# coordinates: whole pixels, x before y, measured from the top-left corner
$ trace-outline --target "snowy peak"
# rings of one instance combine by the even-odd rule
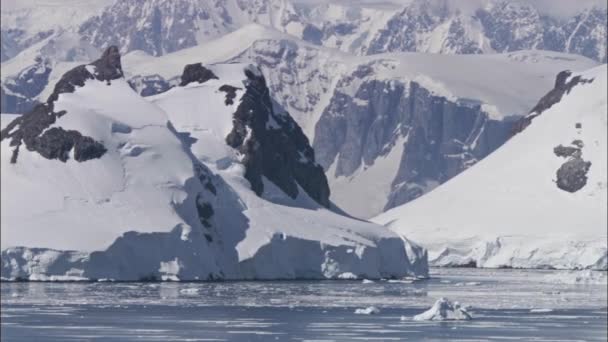
[[[111,46],[105,50],[99,59],[87,65],[81,65],[71,70],[64,74],[56,85],[53,92],[48,98],[47,103],[50,104],[56,100],[61,93],[70,93],[74,91],[76,86],[80,87],[84,86],[86,80],[93,79],[106,82],[109,86],[112,80],[123,78],[123,74],[121,62],[121,56],[116,46]]]
[[[329,207],[329,187],[322,167],[315,163],[314,152],[302,130],[294,120],[285,112],[276,112],[277,105],[272,102],[265,79],[260,70],[254,67],[249,67],[244,71],[247,78],[245,85],[245,92],[237,109],[233,116],[233,128],[226,138],[228,144],[244,155],[243,162],[246,167],[245,177],[251,182],[253,190],[260,196],[264,190],[262,176],[266,177],[292,198],[296,198],[299,192],[298,185],[311,197],[324,207]]]
[[[556,86],[545,98],[540,112],[525,130],[513,137],[482,161],[426,195],[410,203],[390,210],[377,217],[372,221],[385,224],[395,231],[416,238],[428,249],[431,263],[438,265],[459,265],[474,264],[480,267],[563,268],[589,268],[606,270],[607,252],[606,240],[607,212],[607,113],[607,72],[605,64],[580,73],[561,72],[557,79]],[[427,215],[431,211],[439,215]]]
[[[74,92],[77,87],[83,87],[87,80],[105,81],[109,85],[111,81],[123,77],[120,54],[117,47],[113,46],[105,51],[100,58],[91,64],[78,66],[64,74],[56,85],[53,92],[49,97],[46,103],[36,105],[30,112],[16,119],[0,132],[0,140],[11,138],[10,145],[14,147],[12,152],[11,163],[16,163],[20,147],[23,143],[28,150],[37,152],[47,159],[56,159],[65,162],[69,159],[69,154],[73,149],[73,158],[77,161],[82,162],[92,159],[100,158],[107,150],[102,143],[75,130],[65,129],[54,124],[58,119],[68,112],[64,110],[56,110],[55,103],[61,94]]]
[[[193,82],[203,83],[211,79],[218,79],[218,77],[210,70],[206,68],[201,63],[192,64],[186,65],[182,74],[181,79],[179,86],[185,86]]]
[[[124,53],[135,50],[142,50],[154,56],[159,56],[210,41],[250,23],[257,23],[279,28],[288,26],[291,21],[297,21],[298,17],[291,4],[284,0],[257,0],[253,1],[231,0],[208,1],[204,0],[178,0],[174,1],[162,0],[143,1],[139,0],[118,1],[104,10],[100,15],[92,17],[80,26],[79,32],[96,46],[105,47],[109,44],[117,44]]]
[[[265,193],[265,179],[271,182],[292,199],[296,199],[302,190],[319,204],[329,208],[329,189],[323,169],[315,161],[314,152],[308,140],[301,129],[288,113],[272,100],[265,78],[258,67],[245,64],[211,65],[207,68],[198,63],[186,66],[181,77],[180,89],[159,96],[165,99],[174,96],[185,96],[184,101],[190,101],[186,97],[197,96],[203,98],[214,97],[213,101],[217,101],[217,93],[221,94],[217,112],[225,113],[220,116],[216,113],[205,113],[204,107],[200,107],[200,112],[192,114],[201,117],[214,114],[213,118],[206,119],[202,122],[212,121],[205,129],[221,126],[213,137],[224,137],[222,142],[239,154],[238,160],[245,168],[244,176],[249,182],[253,191],[260,197]],[[194,123],[185,124],[182,117],[176,114],[173,102],[169,100],[170,106],[163,107],[172,115],[172,121],[179,127],[191,127]],[[200,150],[208,158],[211,152]],[[162,107],[167,104],[161,100],[159,103]],[[221,143],[216,139],[215,144]]]
[[[145,99],[133,91],[123,76],[118,48],[110,48],[98,61],[78,67],[65,74],[53,95],[35,111],[20,117],[2,115],[1,196],[10,200],[1,202],[2,237],[1,276],[3,280],[86,280],[107,279],[136,281],[160,280],[266,279],[428,276],[425,251],[418,246],[377,225],[343,216],[327,209],[329,192],[323,171],[314,161],[314,156],[306,138],[293,120],[272,101],[261,70],[246,64],[190,65],[184,69],[183,85]],[[102,145],[103,153],[85,162],[80,157],[80,150],[91,152],[87,138]],[[22,148],[17,162],[8,162],[15,147],[12,138],[28,148]]]

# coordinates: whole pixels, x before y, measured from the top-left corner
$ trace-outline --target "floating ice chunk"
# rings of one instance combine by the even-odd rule
[[[199,293],[199,289],[197,288],[185,288],[183,289],[179,290],[180,294],[187,295],[198,295]]]
[[[410,284],[414,282],[416,280],[412,279],[391,279],[387,281],[390,283],[401,283]]]
[[[369,306],[371,307],[364,308],[360,308],[355,310],[355,314],[366,314],[364,315],[376,314],[380,313],[380,310],[377,308],[373,306]]]
[[[533,313],[546,313],[553,312],[553,309],[544,308],[541,308],[537,309],[531,309],[530,312]]]
[[[544,280],[545,282],[561,284],[601,285],[604,285],[608,283],[608,276],[605,272],[601,271],[587,270],[581,271],[556,271],[546,276]]]
[[[364,284],[368,284],[375,283],[373,280],[365,279],[363,279],[362,283]]]
[[[357,279],[358,277],[357,275],[351,272],[345,272],[338,275],[339,280],[340,279]]]
[[[459,287],[464,286],[478,286],[482,284],[481,282],[460,282],[453,285]]]
[[[413,317],[413,320],[419,321],[432,320],[471,320],[472,316],[457,302],[452,303],[447,299],[442,297],[438,300],[435,303],[430,309],[420,314]]]

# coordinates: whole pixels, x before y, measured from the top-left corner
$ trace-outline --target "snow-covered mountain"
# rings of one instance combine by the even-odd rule
[[[118,47],[109,47],[98,61],[72,69],[63,75],[47,100],[23,116],[2,115],[1,148],[2,279],[59,280],[64,279],[171,280],[380,277],[425,276],[427,271],[425,250],[380,226],[350,218],[329,209],[327,181],[305,136],[287,112],[275,110],[260,69],[244,64],[204,66],[200,64],[186,65],[178,87],[146,100],[133,91],[124,76]]]
[[[520,50],[539,49],[580,54],[602,62],[606,62],[607,16],[606,8],[592,7],[581,7],[581,12],[569,18],[559,18],[548,16],[540,11],[529,2],[507,1],[486,1],[485,5],[472,12],[453,8],[448,1],[433,1],[415,0],[390,18],[383,27],[373,34],[373,38],[359,48],[360,53],[371,54],[393,51],[416,51],[420,52],[469,54],[516,51]]]
[[[602,65],[580,73],[562,72],[557,77],[554,89],[547,93],[520,126],[523,130],[496,151],[470,169],[420,199],[386,212],[373,219],[400,233],[418,239],[429,251],[430,263],[437,265],[475,265],[479,267],[534,267],[607,269],[608,251],[606,242],[607,212],[607,134],[608,129],[607,84],[607,66]]]
[[[420,196],[480,160],[499,146],[511,135],[513,121],[509,118],[527,113],[534,103],[553,82],[553,75],[564,69],[580,70],[595,66],[595,62],[583,57],[543,51],[526,51],[497,55],[457,55],[412,53],[353,56],[344,52],[315,45],[262,25],[251,24],[204,44],[157,57],[138,50],[125,55],[125,74],[132,87],[145,96],[161,93],[179,84],[183,66],[198,61],[205,63],[251,63],[258,66],[264,74],[273,100],[290,113],[313,144],[319,162],[327,172],[333,201],[349,213],[358,217],[370,217]],[[39,79],[52,82],[59,77],[58,72],[73,67],[75,62],[58,62],[50,65]],[[18,75],[6,78],[6,86],[19,91],[18,85],[29,83]],[[52,86],[45,86],[34,99],[41,101],[52,92]],[[10,61],[4,64],[11,66],[17,62]],[[369,201],[370,188],[374,198]]]
[[[46,112],[35,106],[57,96],[55,86],[67,71],[93,60],[102,50],[114,44],[123,55],[123,77],[111,82],[125,84],[146,100],[150,106],[165,113],[196,159],[229,188],[236,201],[251,197],[250,207],[264,207],[267,201],[298,208],[328,208],[365,219],[415,199],[467,169],[502,145],[515,131],[525,128],[535,115],[520,120],[554,82],[554,75],[563,70],[583,71],[606,61],[606,10],[582,2],[578,13],[557,17],[537,8],[532,1],[480,0],[460,7],[450,0],[326,1],[304,0],[102,0],[8,0],[2,2],[2,50],[0,111],[5,113]],[[60,151],[42,149],[48,157],[73,160],[61,150],[79,142],[106,144],[94,133],[62,140],[49,137]],[[238,110],[240,100],[249,101],[251,91],[264,96],[254,115]],[[244,171],[232,185],[224,163],[241,165]],[[212,116],[198,115],[196,106],[208,107],[190,96],[214,102]],[[21,139],[20,154],[40,147],[35,139]],[[201,83],[184,81],[193,75],[210,78]],[[297,222],[307,222],[303,215],[291,213]],[[239,120],[220,120],[238,113]],[[36,120],[30,135],[40,131]],[[345,219],[337,226],[350,225],[353,221]],[[318,220],[328,226],[324,213]],[[77,110],[86,112],[98,110],[86,107]],[[202,142],[216,147],[207,150]]]
[[[391,54],[357,57],[301,41],[259,25],[249,25],[208,44],[209,52],[202,45],[159,57],[130,52],[125,58],[133,67],[126,71],[134,87],[143,95],[162,92],[177,84],[182,65],[203,58],[205,63],[242,62],[258,65],[266,77],[273,98],[291,114],[312,141],[319,162],[326,169],[334,202],[351,214],[360,217],[369,217],[418,197],[465,169],[494,150],[510,137],[514,118],[527,113],[537,100],[553,84],[553,75],[564,69],[580,70],[595,66],[595,62],[583,57],[550,52],[528,51],[498,55],[461,55]],[[481,69],[488,70],[482,74],[475,71]]]

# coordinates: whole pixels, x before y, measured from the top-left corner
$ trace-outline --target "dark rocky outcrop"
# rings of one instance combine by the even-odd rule
[[[565,191],[571,192],[575,192],[583,188],[587,182],[587,174],[591,166],[591,162],[583,160],[582,155],[582,149],[584,145],[583,141],[579,140],[575,140],[570,144],[573,146],[567,146],[559,145],[554,148],[554,154],[559,157],[567,158],[566,162],[560,166],[556,173],[557,178],[556,183],[557,187]]]
[[[575,192],[583,188],[587,182],[587,173],[591,166],[591,162],[584,161],[581,157],[571,158],[560,167],[557,171],[557,179],[556,183],[559,189],[570,192]]]
[[[259,195],[263,195],[264,187],[262,177],[266,177],[290,197],[294,198],[299,194],[298,185],[315,201],[324,206],[329,207],[329,187],[322,167],[315,162],[314,152],[302,130],[288,114],[276,112],[265,79],[259,71],[251,67],[244,71],[247,78],[245,92],[237,109],[233,116],[233,128],[226,138],[227,144],[243,154],[243,163],[246,168],[245,177],[251,184],[252,189]]]
[[[185,86],[193,82],[203,83],[211,79],[218,79],[218,77],[210,70],[206,68],[200,63],[196,63],[194,64],[190,64],[185,66],[184,70],[181,77],[181,82],[178,86]]]
[[[559,145],[554,148],[554,154],[559,157],[580,157],[581,153],[581,152],[580,148],[576,147]]]
[[[166,80],[161,76],[157,74],[153,75],[135,76],[129,79],[128,82],[132,89],[142,96],[146,97],[162,93],[167,91],[176,85],[173,81],[175,79]]]
[[[522,131],[531,124],[532,120],[557,103],[560,102],[564,94],[568,94],[572,88],[580,84],[591,83],[594,79],[583,79],[580,75],[570,78],[572,74],[568,69],[559,73],[556,77],[554,88],[544,95],[527,116],[521,118],[515,126],[513,134],[516,134]]]
[[[57,119],[66,114],[65,111],[55,112],[54,103],[61,93],[75,92],[76,87],[84,86],[87,80],[97,79],[108,83],[123,76],[121,65],[120,56],[116,47],[112,46],[105,51],[99,59],[88,65],[81,65],[65,73],[57,83],[54,90],[45,103],[36,105],[31,111],[17,118],[7,125],[5,129],[0,132],[0,140],[11,138],[10,145],[15,147],[11,160],[12,164],[17,161],[19,148],[23,143],[29,151],[36,151],[44,157],[50,159],[57,159],[63,162],[67,161],[70,151],[74,149],[74,159],[80,162],[100,157],[106,152],[106,148],[101,143],[74,130],[66,130],[56,127],[48,129]]]
[[[236,87],[228,85],[222,85],[218,90],[226,93],[225,99],[225,103],[226,105],[230,105],[234,104],[234,100],[236,97],[236,92],[237,90],[241,90],[241,88]]]

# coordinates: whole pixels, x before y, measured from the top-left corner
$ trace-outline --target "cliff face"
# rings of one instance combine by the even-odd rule
[[[299,192],[298,186],[302,188],[309,196],[323,206],[329,207],[329,187],[322,167],[315,162],[315,154],[307,138],[294,120],[285,112],[277,112],[278,106],[272,102],[264,77],[257,68],[251,67],[244,72],[247,78],[245,85],[245,92],[233,116],[233,128],[226,138],[226,143],[243,154],[243,163],[246,168],[245,177],[251,184],[252,190],[260,196],[264,191],[264,185],[262,177],[266,177],[292,198],[297,197]],[[231,93],[235,90],[230,87],[224,86],[219,89],[226,92],[226,102],[232,101]]]
[[[393,179],[384,210],[400,205],[416,198],[464,170],[499,147],[509,137],[512,122],[492,119],[481,108],[480,102],[459,100],[453,101],[434,94],[416,82],[384,81],[372,80],[363,82],[356,86],[353,96],[340,92],[353,87],[357,78],[366,74],[366,68],[360,68],[350,77],[344,78],[316,126],[314,146],[319,162],[325,169],[335,172],[328,177],[357,177],[358,173],[373,167],[378,158],[384,157],[396,148],[402,148],[396,173],[384,175]]]

